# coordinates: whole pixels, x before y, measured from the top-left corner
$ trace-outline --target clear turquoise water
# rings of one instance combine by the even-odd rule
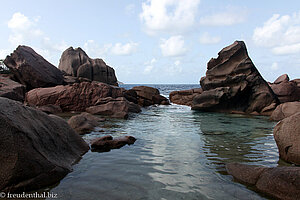
[[[142,113],[131,115],[129,120],[110,120],[105,122],[90,134],[85,135],[84,139],[88,140],[108,134],[115,136],[132,135],[138,139],[134,145],[128,146],[105,153],[89,152],[83,156],[82,160],[74,166],[74,170],[69,174],[55,187],[50,191],[58,194],[59,199],[109,200],[114,199],[168,199],[172,200],[183,199],[265,199],[261,195],[243,185],[233,181],[232,177],[226,174],[224,165],[229,162],[239,162],[269,166],[277,166],[279,161],[277,148],[272,133],[275,123],[269,121],[267,117],[234,115],[217,113],[209,113],[193,111],[187,106],[172,105],[143,108]],[[172,91],[199,87],[196,85],[151,85],[160,89],[161,93],[166,96]],[[125,85],[121,87],[129,88],[134,85]]]

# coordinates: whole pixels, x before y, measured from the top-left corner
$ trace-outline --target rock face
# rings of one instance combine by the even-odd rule
[[[115,118],[120,118],[127,119],[128,117],[129,112],[137,113],[141,112],[140,106],[131,102],[128,101],[123,97],[114,98],[108,97],[107,98],[99,99],[95,104],[95,106],[92,106],[86,109],[87,112],[92,114],[103,115],[109,116]]]
[[[63,84],[63,76],[62,72],[53,65],[47,61],[41,56],[35,52],[32,48],[25,46],[19,46],[11,55],[6,57],[4,61],[5,64],[13,73],[16,79],[22,84],[26,86],[28,90],[35,88],[46,87],[50,87]]]
[[[271,120],[278,121],[288,117],[298,112],[300,112],[300,102],[296,101],[294,102],[288,102],[278,105],[276,108],[273,112],[270,118]]]
[[[227,112],[240,112],[252,114],[271,114],[271,112],[266,112],[275,109],[278,100],[267,83],[258,72],[248,55],[244,42],[240,41],[236,41],[231,45],[224,48],[218,53],[218,58],[212,59],[208,62],[206,76],[201,78],[200,82],[203,92],[200,94],[194,97],[193,102],[192,109],[208,111]],[[268,110],[264,109],[268,106]]]
[[[64,51],[60,59],[59,67],[58,68],[63,71],[67,73],[69,75],[76,77],[82,77],[87,78],[93,81],[97,81],[105,83],[112,85],[118,85],[117,80],[114,69],[110,67],[101,59],[93,59],[89,58],[87,54],[80,48],[73,49],[72,46]]]
[[[55,116],[49,116],[42,112],[29,107],[24,106],[17,102],[9,99],[0,97],[0,131],[1,135],[0,146],[0,157],[1,161],[0,170],[0,190],[4,192],[7,191],[27,191],[44,187],[55,183],[62,179],[65,175],[71,171],[71,165],[78,161],[85,152],[88,151],[89,147],[78,134],[74,132],[62,118]]]
[[[300,99],[300,86],[298,86],[298,84],[297,80],[295,80],[289,81],[289,78],[287,74],[283,74],[285,75],[282,75],[275,80],[273,84],[270,84],[270,86],[275,94],[276,94],[281,104],[282,103],[295,101],[299,101]]]
[[[61,107],[62,111],[85,111],[85,109],[91,106],[96,105],[96,102],[101,98],[111,97],[114,98],[121,97],[125,89],[109,85],[104,83],[96,82],[88,83],[90,82],[83,82],[81,83],[76,83],[72,85],[60,86],[53,87],[49,88],[40,88],[34,89],[30,91],[26,94],[26,102],[33,105],[40,106],[49,105],[47,104],[57,105]]]
[[[91,142],[91,145],[92,151],[97,151],[104,152],[109,151],[112,149],[118,149],[126,145],[126,144],[131,145],[135,143],[136,139],[132,136],[128,136],[120,137],[115,139],[114,140],[112,136],[104,136],[100,138],[98,138],[96,139]]]
[[[277,199],[295,200],[300,198],[300,167],[279,167],[271,168],[260,166],[240,164],[238,163],[230,163],[226,165],[227,172],[239,181],[246,184],[255,186],[257,189],[259,191],[273,197]]]
[[[288,162],[300,165],[300,116],[300,112],[297,113],[280,121],[275,127],[273,132],[275,140],[279,150],[279,157]]]
[[[14,100],[23,102],[25,98],[25,86],[14,81],[6,77],[0,75],[0,97],[5,97]]]
[[[196,89],[184,90],[178,91],[174,91],[169,94],[169,98],[171,102],[176,104],[183,105],[192,106],[193,98],[197,95],[201,94],[203,92],[202,88],[194,88]]]
[[[135,87],[134,87],[130,90],[134,90],[137,94],[137,100],[139,105],[144,106],[148,106],[156,104],[167,105],[169,105],[170,104],[167,98],[164,97],[160,95],[159,90],[155,88],[146,86],[137,86]]]
[[[72,129],[73,128],[78,134],[84,134],[93,131],[94,127],[98,126],[101,122],[105,121],[105,119],[97,117],[85,112],[84,112],[79,115],[72,116],[68,121],[68,123]]]

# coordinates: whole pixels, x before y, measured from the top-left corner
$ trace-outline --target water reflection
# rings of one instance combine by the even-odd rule
[[[259,116],[245,116],[234,114],[200,112],[194,111],[193,114],[194,120],[199,126],[201,139],[204,141],[204,145],[203,149],[208,160],[212,161],[218,172],[223,173],[225,172],[224,164],[230,162],[239,162],[260,164],[268,166],[276,166],[278,159],[278,153],[273,136],[272,132],[274,124],[269,121],[267,117]]]

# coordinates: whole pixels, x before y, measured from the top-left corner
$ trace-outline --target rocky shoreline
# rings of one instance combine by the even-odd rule
[[[72,166],[82,155],[88,151],[90,144],[93,151],[103,152],[126,145],[134,144],[136,139],[131,136],[116,138],[106,136],[93,140],[89,145],[79,136],[90,132],[107,118],[128,119],[131,113],[141,113],[141,108],[153,105],[170,105],[169,100],[160,94],[158,89],[146,86],[137,86],[127,90],[118,86],[118,81],[113,68],[109,66],[101,59],[92,59],[80,48],[75,49],[71,47],[63,52],[58,69],[29,47],[20,45],[4,62],[9,69],[11,73],[7,75],[0,75],[0,130],[3,137],[0,143],[0,157],[5,164],[0,166],[0,191],[28,191],[41,188],[56,183],[72,170]],[[169,98],[172,103],[189,106],[194,110],[209,112],[220,112],[270,116],[271,120],[279,121],[274,129],[274,137],[279,150],[280,158],[290,163],[300,165],[299,135],[300,131],[300,79],[290,80],[287,74],[279,77],[272,83],[266,82],[256,68],[247,53],[246,45],[241,41],[236,41],[231,45],[222,49],[218,54],[218,58],[213,58],[208,62],[206,76],[201,78],[200,83],[201,87],[188,90],[171,92]],[[299,183],[291,181],[298,178],[300,167],[281,167],[269,169],[259,166],[254,167],[241,164],[227,164],[228,173],[240,181],[249,185],[253,185],[260,191],[275,198],[284,199],[297,199],[300,195]],[[78,112],[82,114],[72,116],[68,122],[53,114],[65,112]],[[276,186],[270,187],[272,177],[277,177]],[[263,179],[266,175],[268,179]]]

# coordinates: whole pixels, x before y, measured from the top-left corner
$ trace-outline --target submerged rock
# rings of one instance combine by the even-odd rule
[[[21,191],[22,192],[40,188],[51,185],[59,181],[68,173],[72,170],[72,164],[79,160],[84,153],[88,151],[89,147],[79,135],[72,130],[65,120],[59,117],[52,115],[48,115],[42,112],[29,107],[24,106],[18,102],[5,98],[0,97],[0,131],[1,135],[0,146],[0,158],[1,162],[0,169],[0,191],[6,192]]]
[[[275,127],[273,132],[274,136],[279,152],[279,154],[280,158],[288,162],[300,165],[300,112],[297,112],[297,113],[280,121]]]
[[[77,77],[81,77],[89,79],[93,81],[97,81],[105,83],[112,85],[118,85],[117,80],[114,69],[110,67],[101,59],[93,59],[89,58],[87,54],[80,48],[73,49],[72,46],[64,51],[60,59],[59,67],[58,68],[65,72],[67,74],[71,76]]]
[[[82,113],[71,117],[68,121],[68,123],[72,129],[73,128],[78,134],[83,134],[88,133],[94,130],[94,128],[100,124],[101,122],[105,121],[105,119],[97,117],[85,112]]]
[[[278,105],[274,111],[273,111],[271,116],[270,119],[276,121],[278,121],[288,117],[298,112],[300,112],[300,102],[298,101],[294,101],[296,102],[288,102]]]
[[[38,54],[31,48],[27,46],[19,46],[11,55],[6,57],[4,61],[5,65],[9,68],[16,78],[21,84],[25,85],[28,90],[35,88],[46,87],[50,87],[63,84],[64,82],[63,75],[61,71],[42,57],[42,56]]]
[[[167,98],[161,96],[159,90],[155,88],[147,86],[136,86],[131,89],[132,90],[134,90],[137,94],[137,96],[138,104],[144,107],[156,104],[163,105],[168,105],[170,104]]]
[[[94,139],[91,143],[92,152],[93,151],[98,151],[102,152],[109,151],[112,149],[118,149],[126,145],[126,144],[131,145],[135,143],[136,139],[132,136],[128,136],[120,137],[115,139],[114,140],[112,136],[102,136],[104,137]]]
[[[0,97],[5,97],[14,100],[23,102],[25,98],[25,86],[10,79],[10,78],[0,75]]]
[[[48,88],[40,88],[34,89],[30,91],[26,94],[26,103],[38,106],[42,106],[51,104],[60,106],[64,112],[71,111],[85,111],[85,109],[91,106],[96,105],[96,103],[99,99],[109,97],[116,98],[122,96],[125,89],[98,82],[84,82],[80,83],[74,83],[73,85],[59,86]]]
[[[127,119],[130,112],[134,113],[138,113],[142,111],[141,110],[140,106],[131,102],[128,101],[123,97],[114,98],[108,97],[107,98],[99,99],[95,104],[95,106],[92,106],[86,109],[86,111],[92,114],[103,115],[109,116],[115,118],[120,118]]]
[[[251,114],[266,114],[270,115],[272,110],[274,110],[279,101],[267,83],[262,77],[252,62],[248,55],[244,42],[240,41],[236,41],[231,45],[224,48],[218,53],[218,58],[212,59],[208,62],[206,76],[201,78],[200,82],[203,92],[193,98],[193,102],[192,109],[205,111],[228,112],[239,112]]]
[[[231,175],[237,180],[245,184],[251,185],[256,187],[258,191],[264,193],[277,199],[295,200],[300,198],[300,167],[277,167],[271,168],[260,166],[250,165],[235,163],[230,163],[226,165],[227,172]]]
[[[197,95],[201,94],[203,92],[202,88],[194,88],[196,89],[184,90],[178,91],[174,91],[169,94],[169,98],[171,102],[176,104],[183,105],[192,106],[193,98]]]

